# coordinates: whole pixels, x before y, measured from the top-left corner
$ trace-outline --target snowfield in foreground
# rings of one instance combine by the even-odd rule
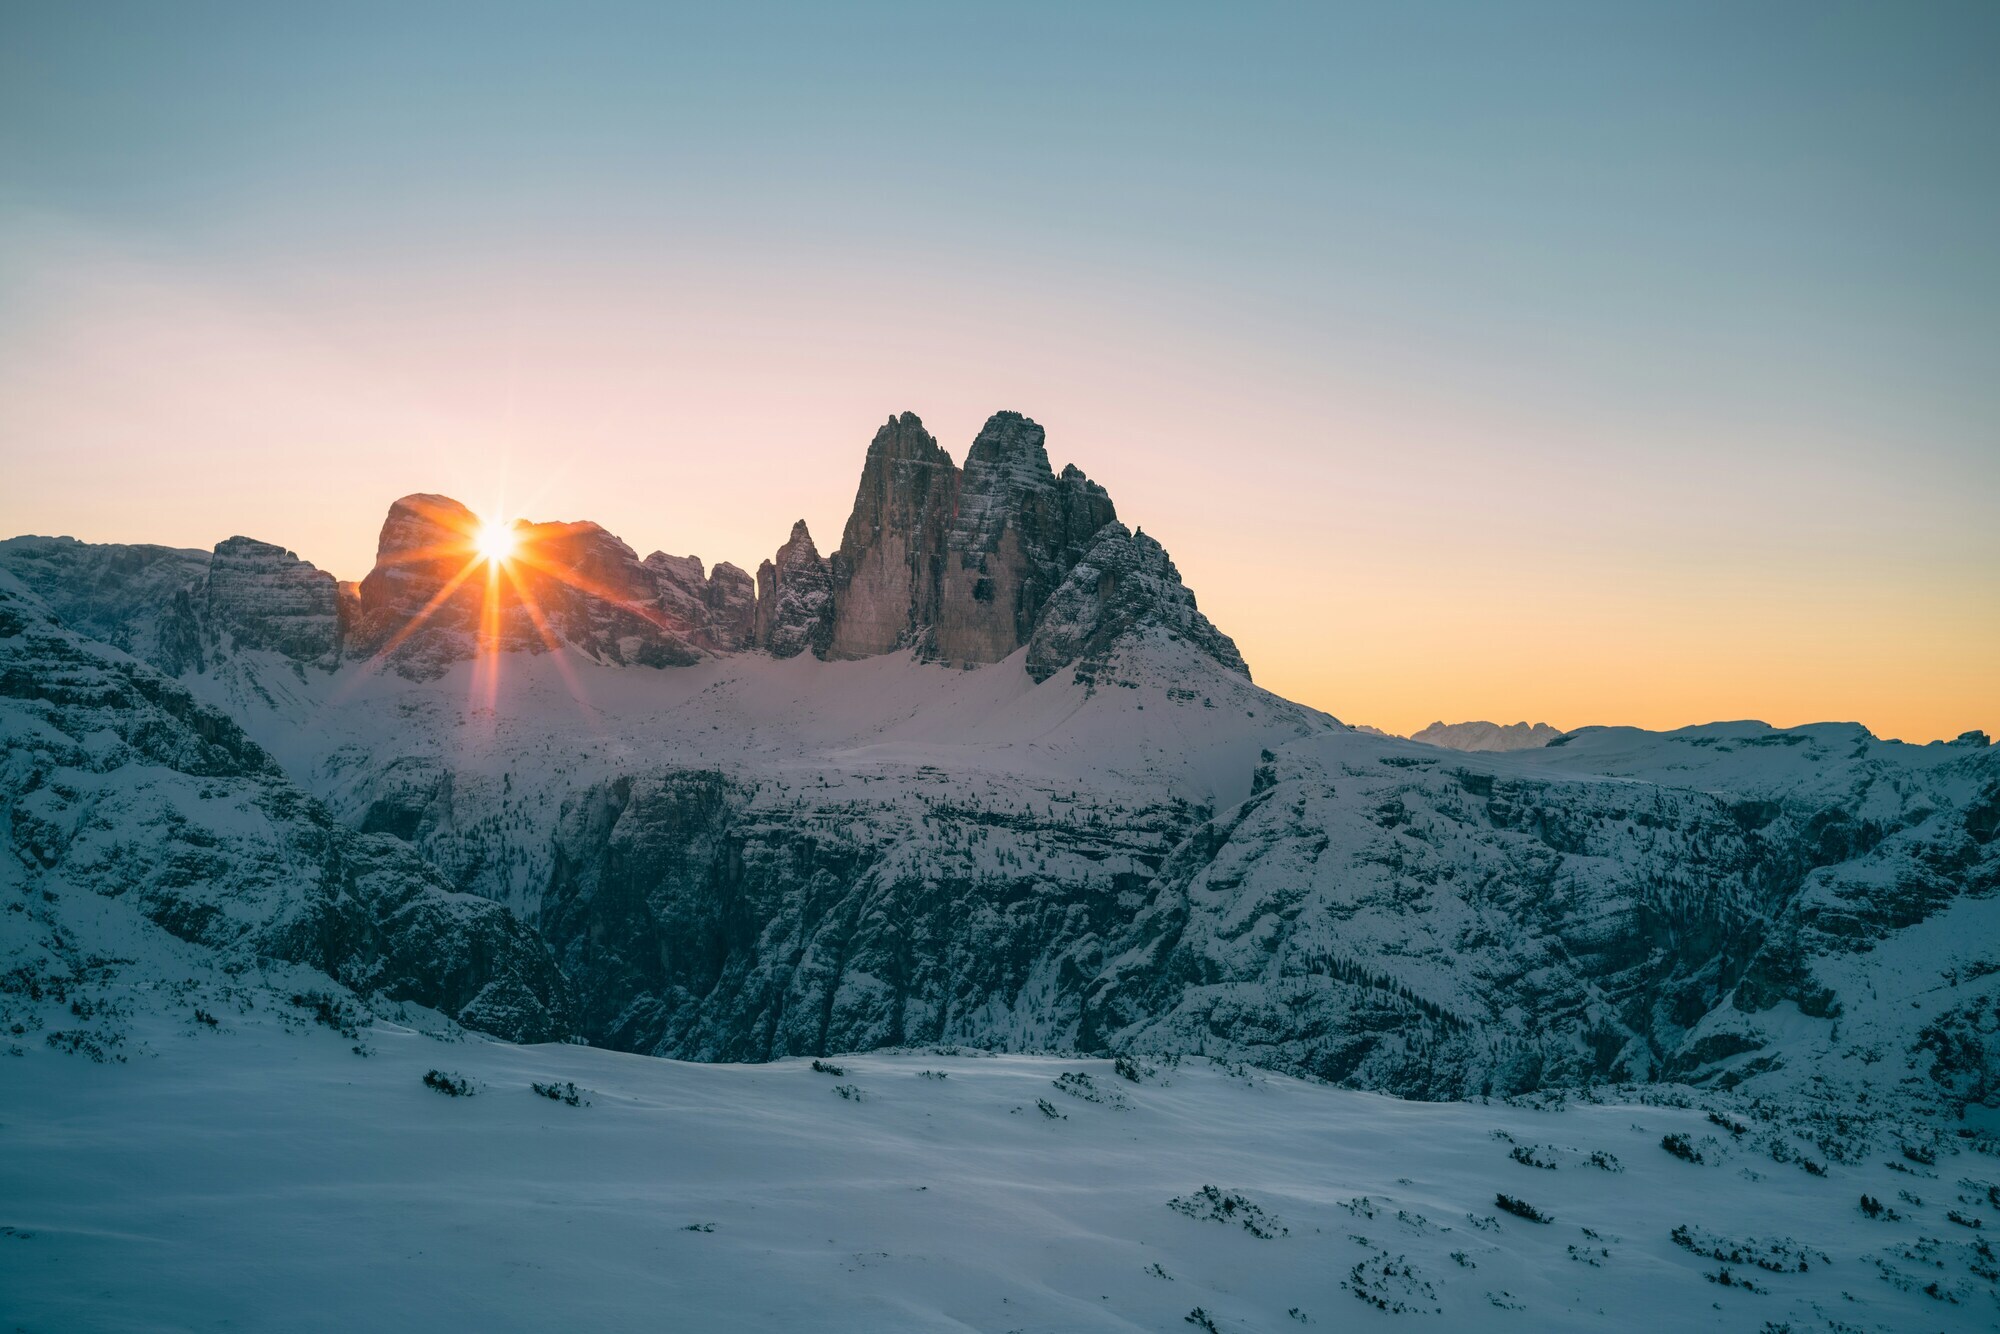
[[[233,1007],[146,1008],[130,1020],[123,1064],[33,1048],[5,1061],[0,1087],[0,1324],[19,1330],[213,1329],[1156,1330],[1276,1331],[1317,1326],[1540,1330],[1636,1322],[1658,1329],[1990,1329],[1999,1315],[1990,1237],[2000,1225],[2000,1164],[1948,1144],[1903,1160],[1893,1147],[1811,1172],[1812,1149],[1752,1123],[1740,1135],[1702,1110],[1652,1105],[1425,1104],[1336,1089],[1192,1058],[1171,1066],[1026,1056],[869,1055],[753,1066],[688,1064],[590,1049],[437,1037],[386,1023],[341,1034],[261,991],[239,991]],[[432,1069],[468,1081],[469,1098],[425,1087]]]

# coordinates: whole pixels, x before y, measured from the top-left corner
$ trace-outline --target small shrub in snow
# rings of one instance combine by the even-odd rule
[[[811,1064],[811,1069],[815,1072],[842,1078],[845,1074],[844,1067],[818,1059],[814,1059]]]
[[[1591,1153],[1588,1160],[1591,1165],[1605,1171],[1613,1173],[1620,1173],[1624,1171],[1622,1164],[1614,1155],[1606,1151],[1598,1150]]]
[[[1925,1166],[1934,1166],[1936,1162],[1936,1155],[1935,1150],[1927,1146],[1913,1145],[1904,1145],[1901,1150],[1904,1157],[1910,1161]]]
[[[1279,1220],[1239,1193],[1222,1191],[1212,1185],[1204,1185],[1200,1190],[1186,1197],[1178,1197],[1168,1202],[1168,1207],[1191,1218],[1222,1223],[1237,1223],[1259,1239],[1271,1239],[1288,1234],[1288,1229]]]
[[[1517,1163],[1539,1169],[1552,1171],[1557,1170],[1557,1163],[1551,1158],[1544,1158],[1540,1152],[1541,1146],[1532,1147],[1516,1145],[1510,1152],[1509,1157]]]
[[[1220,1334],[1220,1330],[1211,1317],[1200,1307],[1195,1307],[1184,1318],[1184,1323],[1193,1325],[1209,1334]]]
[[[1733,1287],[1753,1293],[1761,1294],[1769,1291],[1747,1278],[1735,1275],[1725,1266],[1715,1273],[1703,1275],[1708,1281],[1723,1287]]]
[[[1693,1164],[1700,1164],[1705,1161],[1702,1155],[1685,1134],[1668,1134],[1661,1139],[1661,1147],[1675,1157]]]
[[[211,1028],[219,1028],[219,1021],[215,1016],[204,1009],[196,1007],[194,1011],[194,1017],[197,1022]]]
[[[1734,1265],[1751,1265],[1775,1273],[1807,1273],[1814,1262],[1825,1265],[1830,1261],[1825,1254],[1787,1238],[1769,1241],[1752,1238],[1740,1242],[1709,1232],[1704,1229],[1683,1224],[1671,1229],[1670,1238],[1674,1244],[1697,1255]]]
[[[949,1077],[947,1072],[926,1069],[918,1072],[918,1077],[930,1080],[943,1080]]]
[[[1860,1196],[1859,1208],[1864,1215],[1872,1219],[1880,1219],[1886,1221],[1901,1221],[1903,1216],[1893,1208],[1885,1205],[1879,1200],[1864,1193]]]
[[[1037,1098],[1037,1106],[1047,1119],[1067,1119],[1066,1115],[1045,1099]]]
[[[433,1069],[424,1074],[422,1081],[425,1086],[447,1096],[456,1097],[471,1097],[475,1091],[470,1081],[462,1076]]]
[[[122,1035],[114,1033],[103,1033],[80,1029],[50,1031],[45,1037],[45,1044],[56,1050],[75,1055],[82,1055],[97,1063],[124,1062],[126,1057],[109,1049],[123,1043]]]
[[[686,1224],[681,1230],[702,1233],[713,1233],[715,1224],[709,1222]]]
[[[1114,1058],[1114,1072],[1120,1077],[1131,1082],[1140,1083],[1156,1074],[1156,1068],[1149,1063],[1122,1055]]]
[[[1171,1275],[1166,1272],[1160,1264],[1154,1263],[1147,1267],[1144,1272],[1151,1276],[1168,1281],[1174,1281]]]
[[[1344,1284],[1356,1298],[1387,1313],[1398,1314],[1423,1312],[1438,1313],[1439,1307],[1425,1304],[1436,1302],[1436,1291],[1403,1256],[1390,1257],[1379,1254],[1353,1266]]]
[[[842,1099],[858,1102],[864,1101],[863,1092],[856,1086],[849,1084],[836,1085],[833,1091]]]
[[[547,1083],[535,1082],[530,1085],[536,1094],[572,1107],[588,1105],[588,1100],[583,1098],[573,1082],[564,1081]]]
[[[1525,1201],[1500,1192],[1496,1197],[1496,1206],[1509,1213],[1535,1223],[1546,1224],[1553,1222],[1553,1217],[1537,1209]]]
[[[305,1010],[316,1023],[335,1030],[350,1041],[359,1040],[359,1027],[365,1017],[350,1002],[330,994],[315,991],[295,994],[290,997],[290,1003],[295,1007]]]
[[[1086,1072],[1066,1072],[1052,1082],[1056,1088],[1071,1096],[1087,1102],[1108,1105],[1119,1110],[1129,1109],[1129,1102],[1116,1089],[1100,1087]]]
[[[1952,1223],[1975,1230],[1983,1228],[1983,1220],[1977,1217],[1968,1215],[1955,1209],[1947,1212],[1947,1219]]]

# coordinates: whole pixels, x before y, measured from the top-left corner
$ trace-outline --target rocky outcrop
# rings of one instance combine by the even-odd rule
[[[678,557],[655,551],[643,562],[656,578],[660,605],[671,623],[683,627],[686,637],[712,652],[731,653],[755,646],[755,583],[749,574],[729,562],[719,562],[712,572],[704,573],[701,560],[696,556]]]
[[[958,511],[948,533],[940,599],[930,648],[943,661],[967,665],[1000,661],[1028,641],[1044,604],[1087,550],[1100,529],[1117,517],[1107,493],[1071,465],[1058,478],[1049,466],[1042,427],[1017,413],[1000,411],[990,418],[969,451],[959,488]]]
[[[445,496],[412,495],[392,506],[379,538],[377,564],[360,585],[350,652],[359,656],[383,655],[414,680],[436,676],[485,649],[543,651],[568,643],[606,661],[651,666],[687,665],[701,659],[707,637],[707,611],[697,560],[657,556],[655,564],[642,563],[628,545],[595,523],[516,523],[516,555],[499,569],[480,560],[474,543],[480,522],[469,509]],[[690,561],[698,579],[689,581]]]
[[[711,572],[703,596],[709,619],[709,636],[715,648],[722,652],[735,652],[754,647],[756,631],[756,585],[752,575],[726,560],[717,564]]]
[[[339,662],[342,637],[337,580],[283,548],[238,535],[216,545],[204,584],[207,621],[214,634],[227,636],[234,648],[268,650],[310,665],[331,669]]]
[[[123,937],[135,943],[149,926],[243,967],[267,956],[314,968],[361,991],[435,1007],[467,1024],[514,1040],[551,1040],[570,1032],[566,988],[545,947],[517,918],[493,902],[452,892],[440,874],[400,840],[354,832],[301,790],[232,722],[147,665],[76,635],[10,577],[0,573],[0,828],[12,873],[35,906],[0,923],[0,939],[14,956],[61,953],[60,913],[73,895],[102,896],[104,914],[136,912]]]
[[[836,612],[827,656],[838,658],[868,657],[921,643],[938,615],[947,534],[958,504],[959,470],[912,412],[890,418],[872,440],[840,547],[832,559]]]
[[[0,564],[73,629],[176,676],[205,668],[206,648],[200,601],[194,595],[213,558],[207,551],[138,544],[90,544],[67,537],[23,536],[0,542]]]
[[[1047,600],[1028,645],[1026,669],[1039,682],[1074,663],[1080,680],[1093,681],[1117,646],[1135,636],[1153,634],[1188,643],[1232,671],[1250,675],[1232,640],[1215,628],[1201,612],[1161,545],[1142,532],[1134,534],[1114,521],[1100,532],[1095,543]]]
[[[774,560],[762,562],[758,571],[755,634],[757,645],[779,658],[789,658],[809,650],[823,654],[831,638],[834,615],[833,582],[829,563],[820,557],[803,519],[798,521]]]

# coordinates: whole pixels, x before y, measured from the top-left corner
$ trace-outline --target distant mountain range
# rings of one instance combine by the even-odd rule
[[[1053,470],[1040,426],[1000,412],[957,465],[910,413],[876,431],[838,548],[823,557],[801,522],[759,571],[633,549],[593,523],[522,524],[505,570],[475,560],[473,514],[447,497],[414,494],[391,505],[368,578],[342,585],[276,544],[234,536],[207,552],[26,537],[0,543],[0,734],[14,911],[0,915],[0,971],[33,981],[0,993],[6,1024],[74,1029],[49,999],[142,973],[284,965],[316,971],[357,997],[431,1007],[467,1026],[530,1040],[571,1034],[630,1051],[725,1061],[939,1043],[1014,1050],[1198,1052],[1421,1098],[1671,1080],[1773,1097],[1950,1119],[2000,1104],[2000,761],[1979,733],[1930,748],[1880,741],[1856,725],[1719,724],[1673,732],[1440,722],[1405,740],[1369,734],[1256,687],[1232,639],[1208,621],[1158,542],[1120,521],[1109,495],[1074,467]]]
[[[1564,734],[1546,723],[1501,725],[1485,721],[1472,721],[1450,724],[1437,721],[1411,735],[1408,739],[1449,749],[1470,752],[1489,752],[1533,749],[1548,745]],[[1398,735],[1370,726],[1356,724],[1354,730],[1373,736],[1392,737]]]

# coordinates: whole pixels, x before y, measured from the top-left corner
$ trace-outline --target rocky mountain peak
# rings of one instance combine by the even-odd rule
[[[958,502],[959,471],[914,413],[905,412],[880,428],[870,444],[852,510],[831,565],[836,606],[827,657],[865,658],[918,643],[936,618],[945,536]]]
[[[211,629],[228,636],[237,648],[272,650],[304,663],[329,668],[338,665],[342,643],[341,607],[337,581],[285,548],[239,535],[215,546],[206,580],[206,612]]]
[[[1017,412],[999,412],[990,417],[968,453],[957,514],[947,536],[940,611],[933,643],[937,656],[949,662],[972,664],[1000,661],[1029,640],[1044,602],[1081,558],[1100,529],[1117,517],[1108,494],[1071,465],[1058,479],[1048,461],[1043,428]]]
[[[792,657],[809,649],[823,654],[831,637],[833,612],[833,582],[830,564],[820,556],[803,518],[794,524],[789,539],[778,551],[774,560],[763,561],[758,571],[755,631],[756,643],[778,658]]]
[[[1114,521],[1103,527],[1091,548],[1050,597],[1028,645],[1026,668],[1037,682],[1074,663],[1079,679],[1092,683],[1119,644],[1136,635],[1152,633],[1189,644],[1229,669],[1248,677],[1249,671],[1232,639],[1215,628],[1200,611],[1163,547],[1154,539]]]

